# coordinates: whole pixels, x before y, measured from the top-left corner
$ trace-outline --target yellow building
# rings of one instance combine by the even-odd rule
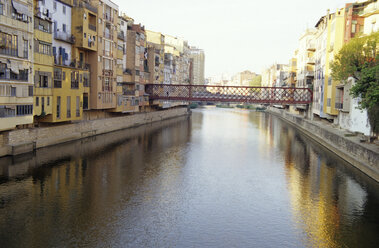
[[[5,0],[0,3],[1,10],[0,21],[0,115],[0,131],[26,126],[33,123],[33,71],[32,67],[33,51],[33,18],[31,13],[33,13],[33,0],[21,0],[17,1]]]
[[[97,33],[98,27],[98,9],[89,1],[75,1],[72,10],[72,16],[71,27],[72,33],[75,38],[75,42],[72,48],[72,58],[78,68],[89,70],[93,67],[97,66],[98,57],[97,55],[98,37]],[[90,99],[90,87],[93,81],[97,80],[97,75],[90,75],[89,71],[83,74],[83,110],[91,110]]]
[[[334,57],[339,51],[342,47],[344,43],[345,27],[345,8],[341,8],[334,13],[327,15],[327,42],[326,49],[325,70],[324,93],[323,112],[330,115],[334,116],[338,116],[338,110],[335,105],[336,101],[336,86],[340,84],[340,82],[332,79],[331,74],[331,64],[333,61]]]
[[[45,11],[44,1],[40,1],[34,0],[34,17],[34,114],[37,121],[43,119],[47,116],[53,114],[53,104],[55,103],[52,90],[53,84],[53,69],[54,60],[52,52],[52,20],[49,12]]]
[[[117,47],[116,54],[117,52],[116,73],[116,79],[117,83],[116,88],[116,95],[117,103],[115,108],[111,110],[112,112],[125,113],[133,113],[139,111],[139,107],[135,102],[135,98],[139,96],[138,92],[134,89],[134,84],[131,84],[132,77],[127,69],[126,65],[127,59],[127,53],[126,49],[127,45],[128,22],[132,19],[124,15],[123,16],[119,16],[117,28]]]

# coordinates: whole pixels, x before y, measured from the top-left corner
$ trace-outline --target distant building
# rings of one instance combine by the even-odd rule
[[[190,52],[189,50],[191,61],[191,78],[190,80],[191,84],[200,84],[200,85],[204,84],[204,77],[205,55],[203,50],[195,47],[190,47]]]
[[[236,74],[232,77],[232,84],[234,85],[245,86],[249,86],[251,81],[256,77],[257,77],[257,74],[248,70],[244,70],[246,71],[240,72]]]

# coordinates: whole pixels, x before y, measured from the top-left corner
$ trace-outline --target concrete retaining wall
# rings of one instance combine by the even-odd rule
[[[83,138],[105,133],[150,123],[180,116],[188,115],[188,111],[187,108],[176,108],[172,109],[145,113],[127,116],[102,119],[83,121],[77,123],[58,125],[60,126],[27,129],[13,130],[0,134],[0,156],[15,155],[32,151],[34,149],[58,144]]]
[[[344,137],[342,132],[331,127],[324,126],[321,124],[303,118],[303,117],[294,115],[282,110],[274,108],[269,108],[268,112],[277,116],[292,124],[305,134],[330,150],[334,153],[378,182],[379,182],[379,155],[378,151],[375,147],[360,143],[348,137]]]

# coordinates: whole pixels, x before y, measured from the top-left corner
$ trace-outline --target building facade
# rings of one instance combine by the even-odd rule
[[[33,123],[33,66],[32,62],[33,58],[33,34],[34,30],[33,21],[33,1],[29,0],[22,0],[18,1],[12,0],[5,0],[0,3],[0,62],[0,131],[29,125]]]

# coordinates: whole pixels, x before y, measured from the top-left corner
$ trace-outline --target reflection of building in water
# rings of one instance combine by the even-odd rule
[[[282,143],[280,147],[284,152],[285,156],[286,177],[287,179],[291,205],[293,212],[294,221],[307,237],[307,244],[312,247],[341,247],[341,240],[345,240],[349,237],[338,237],[341,228],[348,223],[354,221],[353,213],[363,210],[366,199],[366,193],[360,186],[348,177],[340,177],[339,169],[334,165],[335,161],[329,162],[324,155],[320,155],[321,151],[317,150],[311,145],[304,143],[303,139],[291,128],[281,133],[287,136],[282,138],[287,141]]]
[[[54,240],[60,230],[69,230],[81,232],[87,236],[107,232],[116,232],[115,227],[103,226],[104,223],[111,223],[117,220],[112,220],[122,209],[121,201],[129,201],[137,188],[142,186],[150,180],[155,180],[156,175],[160,175],[156,190],[176,180],[175,176],[180,177],[180,168],[173,173],[167,173],[171,177],[162,178],[159,170],[165,169],[167,164],[158,163],[161,156],[166,156],[162,161],[178,165],[185,164],[183,153],[179,148],[187,143],[190,135],[189,122],[186,116],[136,128],[115,132],[61,145],[37,150],[36,154],[24,159],[11,161],[2,159],[0,167],[1,186],[0,191],[0,234],[8,232],[23,233],[23,237],[14,237],[12,244],[22,247],[32,246],[37,248],[41,244],[55,244],[73,235],[69,233],[60,233],[60,240]],[[71,246],[77,246],[79,241],[74,242]],[[18,229],[9,231],[9,226]],[[45,235],[36,235],[37,232]],[[90,229],[96,226],[96,230]],[[96,244],[85,244],[91,246]]]

